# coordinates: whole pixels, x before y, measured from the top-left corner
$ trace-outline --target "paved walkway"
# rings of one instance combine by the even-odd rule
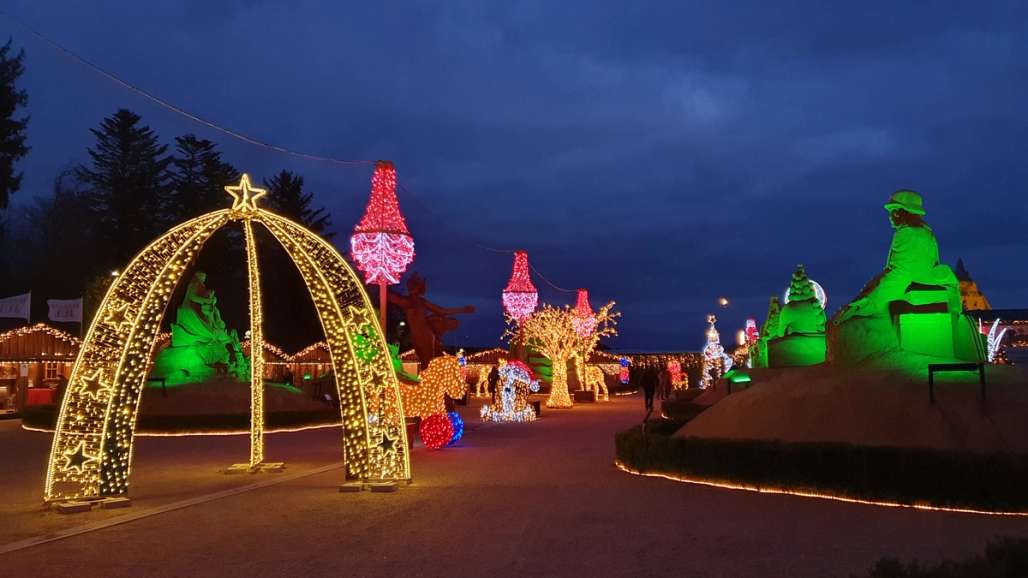
[[[334,490],[343,473],[335,469],[1,555],[4,576],[431,576],[684,576],[707,577],[847,576],[865,571],[881,555],[934,560],[980,551],[990,537],[1002,534],[1028,536],[1028,519],[903,510],[716,489],[628,475],[613,468],[613,433],[640,419],[641,399],[635,396],[600,405],[581,405],[570,411],[550,412],[533,424],[481,424],[472,418],[461,446],[438,452],[414,449],[415,483],[394,494],[340,494]],[[134,513],[255,483],[255,476],[220,476],[214,470],[246,456],[246,436],[210,438],[140,438],[131,481]],[[63,516],[40,510],[38,501],[49,435],[16,430],[9,422],[0,422],[0,545],[125,514],[126,510]],[[290,474],[332,464],[338,456],[339,432],[330,429],[268,436],[269,458],[288,461]]]

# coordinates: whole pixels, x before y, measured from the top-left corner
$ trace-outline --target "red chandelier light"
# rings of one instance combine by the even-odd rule
[[[579,288],[577,294],[577,300],[572,321],[575,332],[581,337],[587,337],[595,330],[597,323],[595,316],[590,304],[588,290],[583,288]]]
[[[371,183],[371,195],[364,214],[351,237],[351,254],[358,268],[364,275],[366,284],[378,284],[382,286],[399,283],[399,278],[413,260],[415,255],[413,240],[399,206],[396,194],[396,169],[390,161],[377,161]]]
[[[529,317],[535,310],[538,303],[538,292],[530,278],[527,251],[519,250],[515,252],[511,278],[502,293],[502,300],[505,312],[516,321],[520,323]]]

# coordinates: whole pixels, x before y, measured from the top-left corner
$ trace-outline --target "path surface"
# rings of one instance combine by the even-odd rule
[[[546,576],[843,577],[864,572],[882,554],[928,561],[980,551],[991,537],[1002,534],[1028,537],[1028,519],[903,510],[709,488],[625,474],[613,468],[613,433],[639,420],[641,400],[634,396],[601,405],[582,405],[565,412],[548,411],[542,420],[529,424],[481,424],[471,418],[461,446],[438,452],[414,449],[415,483],[394,494],[341,494],[335,491],[343,472],[335,469],[2,555],[3,576]],[[223,476],[214,471],[247,455],[246,436],[205,438],[139,438],[132,476],[133,513],[251,483],[268,476]],[[18,430],[14,422],[0,422],[0,545],[125,514],[125,510],[65,516],[40,510],[39,497],[49,435]],[[338,455],[339,432],[329,429],[268,436],[268,458],[286,460],[290,474],[334,463]]]

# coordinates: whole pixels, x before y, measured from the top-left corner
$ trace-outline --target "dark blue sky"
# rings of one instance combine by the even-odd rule
[[[400,200],[418,247],[414,268],[429,278],[431,299],[445,305],[477,305],[451,341],[493,345],[502,331],[499,294],[508,277],[511,256],[475,247],[527,248],[536,267],[558,286],[590,288],[594,304],[614,298],[623,314],[618,349],[695,349],[701,345],[705,317],[721,294],[733,299],[719,326],[728,341],[746,316],[764,317],[768,296],[782,292],[797,262],[826,287],[832,311],[848,300],[883,265],[891,233],[881,203],[898,187],[921,191],[945,261],[962,258],[995,307],[1028,307],[1028,9],[1024,3],[842,3],[748,2],[360,2],[138,2],[13,0],[3,9],[86,58],[192,112],[240,132],[291,149],[347,159],[393,159],[405,188]],[[229,162],[259,178],[287,167],[305,176],[319,203],[329,208],[343,242],[366,203],[370,169],[301,160],[238,142],[163,109],[62,56],[1,15],[0,32],[27,50],[31,154],[20,164],[26,175],[19,202],[48,189],[59,169],[84,160],[91,129],[120,106],[135,110],[167,141],[188,132],[219,142]],[[562,304],[573,299],[536,278],[543,300]]]

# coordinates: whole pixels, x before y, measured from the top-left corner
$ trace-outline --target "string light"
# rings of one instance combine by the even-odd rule
[[[576,331],[580,337],[588,337],[594,330],[597,322],[590,304],[588,290],[583,288],[578,289],[576,304],[574,311],[574,316],[572,321]]]
[[[43,323],[37,323],[33,325],[16,328],[0,334],[0,344],[1,344],[11,339],[30,335],[31,334],[40,333],[54,338],[58,340],[76,347],[82,343],[80,339],[68,333],[52,327]]]
[[[585,372],[585,380],[586,390],[596,391],[596,399],[605,401],[609,400],[609,392],[605,381],[604,372],[597,366],[591,365],[586,367]]]
[[[976,514],[983,515],[1028,517],[1028,512],[1012,511],[992,511],[967,508],[936,506],[920,503],[902,503],[854,498],[832,494],[743,484],[708,480],[670,473],[642,471],[628,466],[619,460],[615,460],[615,466],[624,472],[634,475],[662,478],[673,481],[731,490],[737,490],[768,494],[790,495],[799,497],[823,499],[855,504],[932,511]]]
[[[631,362],[627,357],[622,356],[619,360],[618,378],[621,384],[629,384],[630,375],[629,366]]]
[[[264,460],[264,368],[262,314],[262,296],[260,288],[260,273],[251,219],[244,219],[243,223],[247,257],[249,292],[250,335],[251,349],[250,361],[251,397],[251,436],[250,469],[257,469]],[[244,173],[241,184],[242,192],[233,205],[233,211],[256,211],[255,200],[267,193],[262,189],[256,189],[256,196],[249,197],[249,179]],[[232,192],[233,187],[226,187],[227,191]]]
[[[457,358],[448,355],[434,358],[420,375],[420,382],[415,384],[400,383],[400,389],[404,412],[406,417],[425,417],[436,414],[446,414],[445,396],[449,395],[453,400],[463,397],[467,390],[467,385],[465,381]]]
[[[454,429],[449,416],[445,413],[437,413],[422,419],[419,428],[419,432],[422,442],[428,449],[437,450],[449,444],[454,434]]]
[[[586,337],[579,336],[574,323],[575,313],[569,306],[557,307],[547,305],[521,322],[520,330],[526,341],[552,361],[552,378],[550,394],[546,403],[549,408],[569,408],[573,406],[567,383],[567,364],[572,355],[578,354],[586,358],[601,337],[616,334],[615,327],[618,314],[611,312],[615,302],[611,302],[599,309],[595,316],[597,323],[595,330]],[[505,337],[516,338],[519,333],[509,328]]]
[[[527,251],[517,250],[514,255],[511,277],[502,293],[502,301],[506,314],[520,324],[533,313],[538,305],[538,292],[530,277]]]
[[[372,178],[371,193],[364,215],[355,228],[351,240],[351,251],[358,268],[364,275],[366,284],[397,284],[400,276],[415,258],[414,243],[400,209],[396,193],[396,173],[394,165],[388,161],[377,161]]]
[[[45,480],[44,499],[48,502],[127,494],[138,401],[149,372],[151,350],[160,332],[160,322],[177,283],[212,234],[231,221],[243,221],[245,231],[252,222],[260,222],[284,248],[300,272],[311,295],[325,334],[340,404],[347,478],[365,480],[410,480],[410,468],[405,429],[397,381],[366,292],[352,269],[330,244],[302,226],[255,206],[258,195],[245,175],[234,191],[235,208],[211,212],[176,226],[144,248],[112,282],[80,348],[59,414]],[[259,287],[251,292],[251,334],[253,342],[260,342]],[[256,258],[248,261],[251,284],[259,279]],[[261,371],[255,371],[254,385],[260,385]],[[261,453],[251,448],[251,461]],[[252,442],[260,437],[251,430]],[[251,355],[252,361],[264,357]]]

